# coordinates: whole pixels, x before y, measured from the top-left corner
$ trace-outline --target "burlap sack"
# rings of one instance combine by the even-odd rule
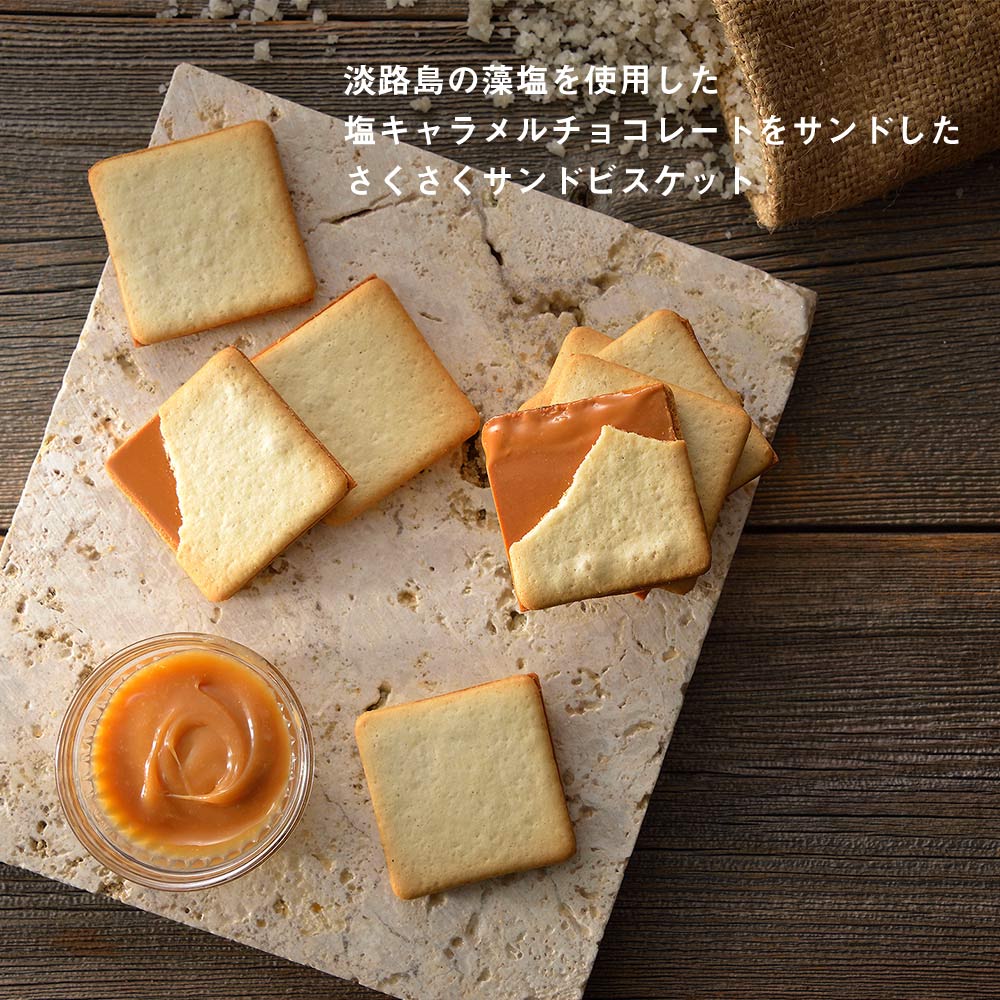
[[[762,146],[767,190],[749,196],[758,220],[767,228],[828,212],[875,197],[916,176],[929,173],[1000,146],[1000,0],[715,0],[715,5],[743,75],[745,90],[760,120],[776,115],[787,126],[784,146]],[[812,116],[827,124],[832,117],[842,122],[838,130],[826,124],[808,146],[790,128],[796,120]],[[944,115],[958,125],[959,145],[932,144],[933,123]],[[892,118],[897,128],[873,145],[871,141],[871,117]],[[909,147],[901,141],[898,126],[904,113],[925,140]],[[855,132],[835,145],[829,139],[854,120]]]

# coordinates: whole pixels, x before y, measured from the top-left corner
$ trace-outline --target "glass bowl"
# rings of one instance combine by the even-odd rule
[[[198,633],[173,633],[144,639],[110,656],[83,683],[71,701],[60,728],[56,750],[56,780],[59,799],[69,825],[82,844],[96,860],[125,879],[154,889],[175,890],[201,889],[231,881],[259,865],[279,848],[300,820],[312,787],[314,756],[311,732],[301,704],[290,685],[276,668],[252,650],[232,640]],[[116,691],[130,676],[170,654],[187,651],[207,651],[229,657],[248,669],[271,689],[287,727],[291,753],[288,781],[283,796],[276,801],[263,824],[247,840],[233,841],[195,853],[143,847],[123,834],[107,816],[99,800],[93,774],[92,747],[99,719]]]

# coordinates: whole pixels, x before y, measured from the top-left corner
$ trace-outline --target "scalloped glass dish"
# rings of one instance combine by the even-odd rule
[[[228,639],[196,633],[175,633],[148,638],[115,653],[97,668],[75,694],[64,717],[56,746],[56,773],[58,796],[72,831],[95,859],[125,879],[151,888],[171,890],[201,889],[231,881],[256,867],[277,850],[296,826],[308,801],[313,779],[313,747],[310,729],[297,696],[280,672],[254,651]],[[288,779],[257,823],[244,833],[201,847],[160,842],[153,836],[139,836],[112,814],[95,772],[95,735],[116,694],[142,671],[162,664],[175,654],[201,653],[224,658],[236,669],[249,672],[274,698],[288,737]],[[105,788],[109,779],[101,774]]]

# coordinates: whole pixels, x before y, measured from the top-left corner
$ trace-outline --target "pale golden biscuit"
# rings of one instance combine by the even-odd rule
[[[659,310],[649,315],[598,352],[605,359],[656,378],[669,384],[678,385],[720,401],[742,407],[742,398],[722,381],[704,353],[689,323],[677,314],[668,310]],[[759,428],[753,424],[739,462],[729,485],[729,493],[750,481],[777,463],[777,456]]]
[[[756,424],[752,423],[749,436],[736,468],[729,484],[730,493],[751,482],[778,463],[778,456],[763,433]]]
[[[549,511],[527,534],[511,545],[508,552],[515,594],[524,609],[539,609],[565,603],[650,588],[675,580],[702,574],[711,564],[711,550],[684,442],[658,440],[605,426],[558,505]]]
[[[656,311],[634,325],[619,337],[601,349],[600,356],[608,360],[694,391],[741,406],[742,402],[737,392],[728,388],[715,371],[696,338],[690,323],[676,313],[665,309]],[[678,377],[665,378],[662,370],[672,366]]]
[[[560,347],[544,386],[541,390],[522,404],[518,409],[523,410],[548,405],[553,402],[550,391],[568,358],[575,354],[596,354],[612,340],[602,333],[589,327],[575,327],[569,331]]]
[[[747,439],[751,420],[741,407],[720,402],[676,385],[669,385],[681,435],[685,441],[699,499],[709,534],[713,531],[721,508],[729,491],[729,484]],[[655,379],[596,356],[578,354],[570,357],[552,386],[550,393],[552,403],[561,403],[657,383]]]
[[[176,553],[179,563],[208,600],[223,601],[237,591],[349,493],[353,480],[239,350],[229,347],[215,355],[159,408],[160,433],[174,477],[181,520]]]
[[[575,854],[575,837],[566,806],[537,676],[521,674],[437,697],[367,712],[356,719],[355,733],[385,855],[392,889],[400,898],[410,899],[475,881],[562,862]]]
[[[266,122],[253,121],[189,139],[101,160],[89,170],[89,182],[106,235],[132,336],[137,344],[151,344],[308,301],[315,293],[315,280],[295,218],[273,134]]]
[[[354,477],[358,487],[326,518],[330,524],[344,523],[366,510],[474,434],[481,425],[477,411],[441,363],[387,283],[372,276],[254,358],[255,365],[305,423]]]

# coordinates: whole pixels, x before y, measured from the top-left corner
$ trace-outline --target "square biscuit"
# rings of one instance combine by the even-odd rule
[[[606,425],[576,472],[572,482],[558,504],[546,513],[530,531],[509,546],[508,554],[514,591],[523,609],[538,610],[565,603],[647,589],[706,572],[711,563],[711,551],[685,445],[682,440],[658,440]]]
[[[355,732],[393,890],[399,898],[410,899],[480,880],[562,862],[575,854],[576,844],[551,741],[538,677],[522,674],[420,701],[368,711],[357,718]]]
[[[478,413],[435,354],[389,285],[378,277],[370,277],[254,358],[255,365],[310,429],[342,463],[358,484],[355,490],[330,514],[329,523],[339,524],[356,517],[477,432],[480,424]]]
[[[737,392],[730,389],[718,375],[697,339],[690,323],[673,311],[664,309],[656,311],[634,325],[600,351],[600,356],[610,361],[714,398],[742,406],[742,401]],[[669,369],[673,370],[676,377],[665,378]]]
[[[656,378],[669,384],[677,385],[721,402],[742,407],[742,400],[738,393],[728,387],[715,370],[698,341],[689,321],[669,310],[658,310],[636,324],[597,353],[604,359]],[[746,443],[728,486],[729,493],[753,480],[777,462],[777,455],[760,429],[752,422]]]
[[[315,293],[315,279],[296,221],[273,133],[265,121],[253,121],[196,137],[113,157],[95,164],[89,171],[89,182],[106,235],[132,337],[140,345],[156,343],[308,301]]]
[[[354,481],[246,358],[233,347],[217,353],[159,408],[159,429],[174,478],[180,518],[176,556],[179,563],[208,600],[221,601],[235,593],[348,494]]]

